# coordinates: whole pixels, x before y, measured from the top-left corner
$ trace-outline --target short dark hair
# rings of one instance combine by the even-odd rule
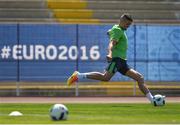
[[[122,19],[126,19],[130,21],[134,21],[133,20],[132,16],[128,13],[123,13],[125,14],[121,14],[123,15],[119,18]]]

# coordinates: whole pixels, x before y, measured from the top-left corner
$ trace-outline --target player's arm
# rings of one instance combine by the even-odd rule
[[[115,28],[115,29],[108,30],[108,34],[110,38],[110,40],[108,48],[108,53],[106,57],[108,62],[111,62],[112,58],[112,51],[114,47],[115,45],[116,47],[116,43],[117,44],[120,37],[121,32],[120,31],[120,30]]]
[[[117,41],[116,40],[112,40],[109,42],[108,51],[108,55],[106,57],[108,62],[111,62],[112,58],[112,51],[113,47],[117,44]]]

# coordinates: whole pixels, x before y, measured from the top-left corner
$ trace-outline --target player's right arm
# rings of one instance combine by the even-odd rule
[[[112,58],[112,53],[114,46],[116,46],[120,37],[120,31],[117,29],[112,29],[108,31],[108,34],[110,38],[110,40],[108,48],[108,53],[106,57],[108,62],[111,62]]]
[[[112,58],[112,52],[113,48],[117,43],[117,41],[115,40],[111,40],[109,43],[108,49],[108,53],[106,57],[108,62],[111,62]]]

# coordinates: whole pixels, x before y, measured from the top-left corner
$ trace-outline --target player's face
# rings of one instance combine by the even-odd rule
[[[132,21],[128,20],[124,20],[123,24],[123,28],[126,30],[132,23]]]

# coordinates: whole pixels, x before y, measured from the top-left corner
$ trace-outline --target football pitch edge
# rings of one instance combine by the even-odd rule
[[[149,103],[149,102],[146,97],[0,97],[0,103]],[[180,97],[166,97],[166,103],[180,103]]]

